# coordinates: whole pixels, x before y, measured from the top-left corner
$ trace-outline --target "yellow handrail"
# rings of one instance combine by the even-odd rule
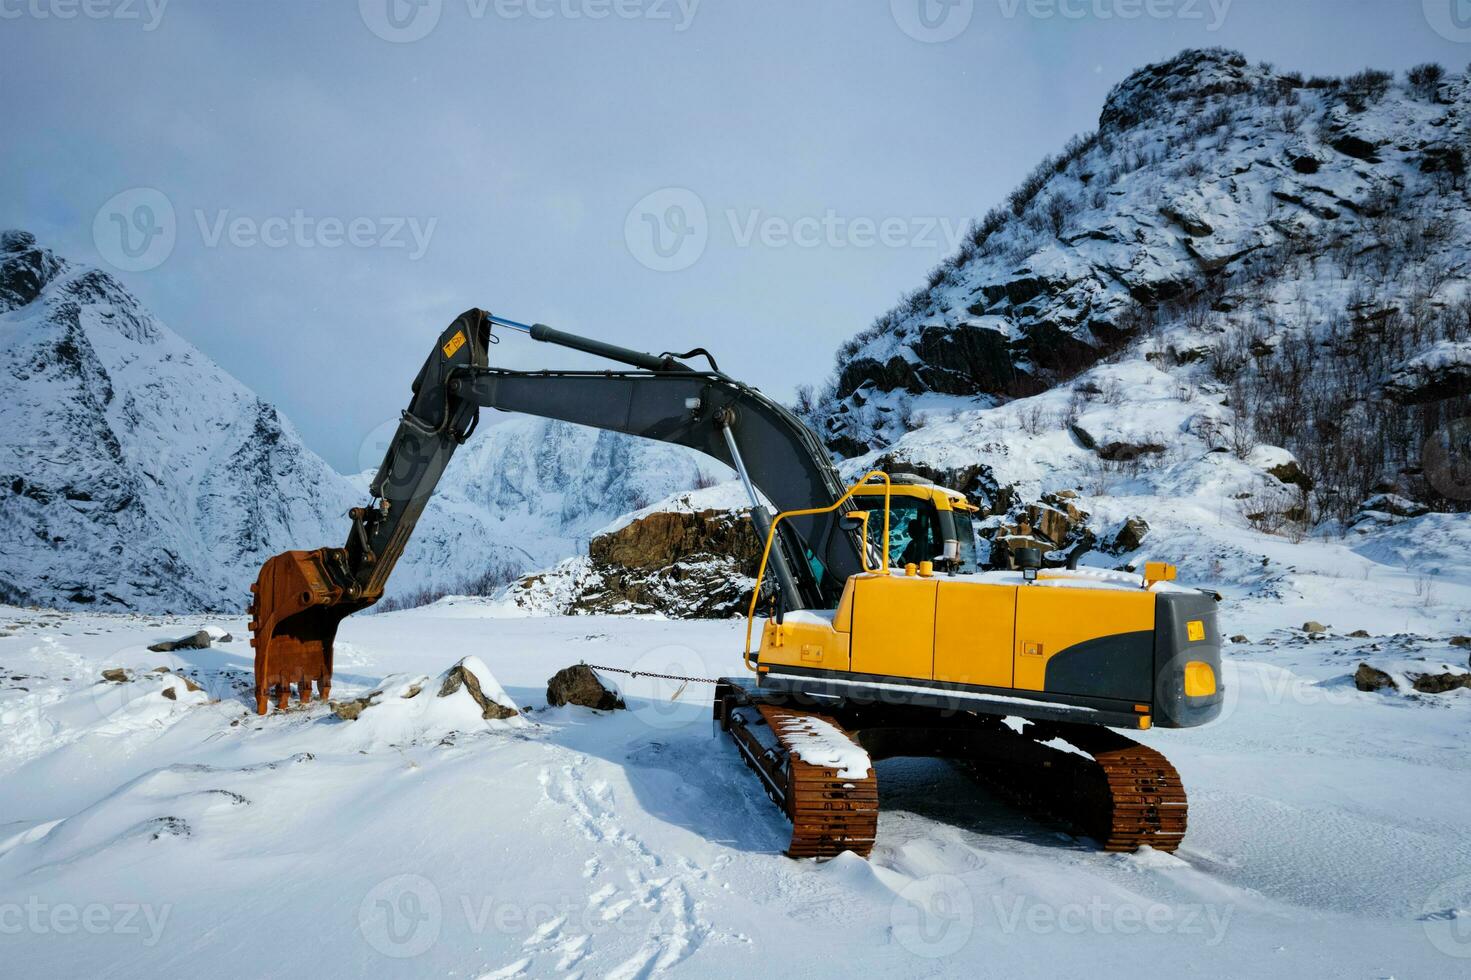
[[[779,513],[772,521],[767,535],[749,608],[743,661],[748,670],[755,672],[757,668],[751,664],[751,639],[757,603],[778,524],[783,520],[790,517],[814,515],[832,512],[844,504],[873,477],[881,477],[885,486],[882,555],[882,573],[888,574],[890,567],[889,550],[891,481],[887,473],[880,471],[871,471],[854,484],[833,504],[825,507],[796,510]],[[860,547],[867,549],[866,537]]]

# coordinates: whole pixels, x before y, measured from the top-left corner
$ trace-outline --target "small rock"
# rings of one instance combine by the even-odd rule
[[[1358,690],[1368,692],[1386,688],[1397,690],[1397,685],[1390,675],[1363,662],[1359,666],[1354,676],[1355,684]]]
[[[127,682],[133,678],[131,672],[123,668],[112,668],[103,671],[101,677],[106,681],[117,683]]]
[[[1449,642],[1451,646],[1465,648],[1471,648],[1471,636],[1466,636],[1458,635],[1450,638]]]
[[[1471,674],[1446,673],[1412,675],[1411,680],[1416,691],[1421,693],[1440,694],[1463,688],[1471,688]]]
[[[1238,634],[1231,637],[1231,642],[1234,644],[1239,644],[1248,643],[1249,641],[1248,637]]]
[[[1310,620],[1303,624],[1301,628],[1303,632],[1312,633],[1326,633],[1329,627],[1316,621]]]
[[[601,710],[624,709],[626,705],[618,694],[606,688],[591,668],[585,665],[577,665],[560,670],[548,681],[547,696],[548,704],[552,706],[575,704]]]
[[[456,692],[463,686],[480,707],[484,720],[500,720],[517,716],[520,712],[515,708],[492,700],[483,693],[478,679],[473,671],[466,668],[463,661],[454,666],[447,674],[438,696],[446,697]]]
[[[152,652],[168,652],[184,649],[205,649],[211,647],[211,637],[207,631],[201,630],[193,634],[172,640],[163,641],[149,646],[148,650]]]
[[[1348,634],[1349,637],[1354,638],[1368,638],[1372,635],[1367,631],[1362,629],[1358,629]]]
[[[177,694],[172,686],[161,691],[162,696],[170,700],[177,700]]]

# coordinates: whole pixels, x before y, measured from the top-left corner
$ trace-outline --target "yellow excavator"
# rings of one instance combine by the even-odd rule
[[[267,560],[252,588],[251,617],[257,711],[287,707],[293,686],[302,702],[330,695],[334,637],[341,619],[376,602],[455,449],[473,434],[482,408],[528,413],[682,445],[710,455],[736,471],[751,502],[751,520],[765,545],[748,615],[744,677],[723,678],[717,686],[713,717],[793,826],[790,855],[824,857],[850,850],[866,857],[876,841],[879,798],[874,762],[896,755],[948,758],[1019,804],[1068,825],[1109,850],[1176,849],[1185,833],[1187,806],[1182,781],[1162,755],[1122,734],[1122,730],[1192,727],[1217,718],[1223,700],[1215,593],[1176,585],[1174,567],[1150,562],[1142,574],[1075,567],[1044,568],[1040,552],[1016,548],[1011,569],[986,570],[977,559],[973,506],[962,494],[909,475],[874,472],[845,487],[818,438],[786,408],[723,373],[705,349],[655,355],[471,309],[444,330],[413,383],[412,396],[370,489],[371,502],[348,512],[352,524],[344,546],[287,552]],[[625,368],[601,371],[513,371],[488,364],[496,327],[611,360]]]

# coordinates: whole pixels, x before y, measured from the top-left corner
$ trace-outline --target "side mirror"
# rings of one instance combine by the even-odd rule
[[[860,539],[860,558],[863,571],[868,572],[873,570],[872,566],[874,557],[869,554],[870,546],[867,530],[867,523],[870,513],[866,511],[852,511],[841,516],[839,520],[840,526],[846,531],[857,534]]]

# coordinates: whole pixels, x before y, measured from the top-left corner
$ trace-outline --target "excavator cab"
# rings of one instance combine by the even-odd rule
[[[962,493],[930,483],[921,477],[910,474],[890,474],[888,563],[898,568],[929,561],[935,569],[962,574],[980,571],[972,516],[978,511]],[[864,483],[855,494],[855,499],[868,507],[875,517],[881,517],[886,486],[881,483]],[[867,544],[872,555],[883,555],[883,521],[876,519],[865,521]]]

